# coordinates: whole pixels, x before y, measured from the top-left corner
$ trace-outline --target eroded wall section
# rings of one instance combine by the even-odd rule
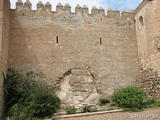
[[[138,52],[140,64],[140,77],[141,87],[152,97],[160,99],[160,77],[159,79],[160,71],[160,27],[160,1],[158,0],[144,0],[141,4],[137,9],[137,12],[135,17],[136,23],[136,32],[138,48]]]

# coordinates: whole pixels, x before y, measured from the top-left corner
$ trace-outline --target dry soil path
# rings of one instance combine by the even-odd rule
[[[110,113],[97,115],[87,116],[78,117],[64,118],[59,118],[55,120],[160,120],[160,108],[153,108],[151,109],[146,109],[145,111],[139,112],[122,112]]]

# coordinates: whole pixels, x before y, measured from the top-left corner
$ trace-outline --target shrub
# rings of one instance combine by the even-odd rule
[[[42,118],[46,116],[50,117],[54,113],[56,112],[57,108],[59,108],[60,104],[60,99],[58,97],[51,94],[45,93],[40,93],[34,96],[32,101],[30,102],[29,109],[31,110],[33,111],[31,111],[34,117],[42,117]]]
[[[76,110],[74,106],[66,108],[66,113],[69,114],[75,114],[76,112]]]
[[[127,108],[128,108],[134,111],[141,110],[145,107],[145,102],[144,102],[147,97],[147,96],[141,89],[133,87],[126,87],[128,88],[123,88],[113,94],[112,97],[111,96],[113,102],[115,102],[118,107],[126,109]]]
[[[21,120],[26,118],[27,119],[28,119],[25,112],[27,110],[22,106],[24,105],[18,104],[14,104],[11,108],[9,112],[11,113],[9,114],[13,116],[9,119],[14,120]]]
[[[103,99],[100,99],[100,106],[103,106],[110,102],[110,101],[105,98],[101,98]]]
[[[151,99],[147,100],[147,102],[145,103],[145,107],[148,108],[160,107],[160,101],[157,101],[153,99]]]
[[[54,93],[52,87],[43,85],[38,85],[35,81],[28,77],[21,75],[19,72],[12,69],[9,69],[7,75],[7,76],[4,81],[6,108],[6,113],[14,120],[23,120],[28,119],[26,120],[34,119],[38,119],[51,116],[52,115],[54,114],[59,107],[60,105],[60,99],[52,93]]]
[[[11,107],[9,112],[10,114],[9,113],[10,117],[10,120],[41,120],[43,119],[33,117],[30,111],[29,112],[29,107],[21,104],[16,103],[18,104],[15,104]]]

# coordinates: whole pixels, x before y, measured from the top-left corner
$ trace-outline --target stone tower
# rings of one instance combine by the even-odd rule
[[[136,38],[138,51],[139,63],[141,65],[140,74],[140,78],[141,82],[140,84],[145,91],[146,92],[151,96],[157,99],[160,99],[160,84],[159,77],[158,77],[160,74],[160,41],[160,13],[159,15],[160,9],[160,0],[143,0],[143,1],[138,7],[136,10],[135,18],[136,24],[135,23],[136,33]]]
[[[0,0],[0,119],[2,118],[3,108],[3,77],[2,73],[5,73],[7,66],[8,51],[8,47],[9,31],[9,10],[10,4],[9,0]]]

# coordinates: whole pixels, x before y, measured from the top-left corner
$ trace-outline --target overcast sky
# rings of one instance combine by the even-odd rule
[[[139,5],[142,0],[41,0],[44,4],[45,3],[48,1],[52,4],[52,9],[55,10],[55,8],[58,2],[60,2],[64,5],[65,3],[69,3],[72,7],[72,11],[74,11],[74,9],[76,5],[76,4],[80,4],[82,6],[85,4],[89,7],[90,11],[93,5],[94,7],[94,5],[98,7],[100,6],[106,9],[107,10],[108,8],[112,8],[113,9],[117,8],[122,11],[124,9],[129,10],[134,9]],[[36,5],[39,0],[29,0],[31,1],[33,5],[32,4],[32,9],[36,9]],[[15,8],[15,4],[17,0],[10,0],[11,2],[11,8]],[[24,0],[23,0],[24,2],[26,1]]]

